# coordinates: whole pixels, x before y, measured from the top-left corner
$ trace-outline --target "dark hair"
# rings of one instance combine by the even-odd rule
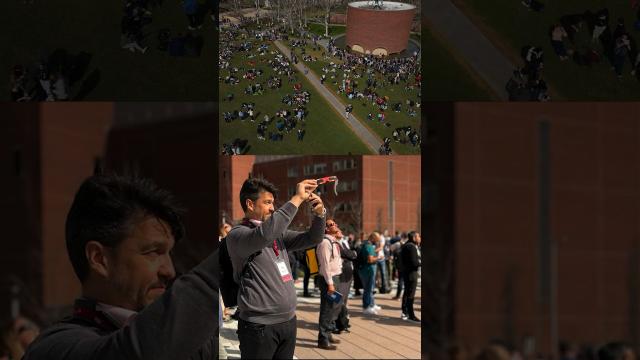
[[[249,199],[254,202],[258,199],[260,192],[265,191],[270,192],[275,197],[278,190],[275,186],[262,177],[256,178],[249,178],[244,182],[240,191],[240,200],[243,211],[247,210],[246,204],[246,200]]]
[[[407,234],[408,240],[409,241],[414,242],[415,238],[415,237],[417,233],[416,231],[411,231]]]
[[[85,253],[86,244],[90,241],[96,241],[108,247],[115,247],[128,236],[139,217],[152,216],[167,223],[176,242],[183,238],[185,233],[181,218],[183,211],[175,204],[173,196],[167,191],[159,188],[153,181],[136,176],[102,175],[94,175],[83,182],[76,194],[66,219],[66,244],[69,257],[75,272],[81,282],[85,280],[89,270],[89,266]]]
[[[610,342],[601,347],[598,351],[598,360],[622,360],[625,352],[629,347],[628,345],[622,342]]]

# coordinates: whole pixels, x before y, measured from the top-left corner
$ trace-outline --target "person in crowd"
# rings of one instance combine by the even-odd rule
[[[335,327],[334,334],[339,334],[343,332],[348,333],[351,326],[349,323],[348,302],[349,294],[353,280],[354,267],[353,264],[357,257],[357,252],[351,248],[351,243],[350,238],[354,236],[352,234],[348,237],[342,236],[342,233],[334,219],[332,222],[327,221],[327,231],[338,231],[340,235],[340,255],[342,259],[342,272],[340,275],[340,283],[338,290],[343,296],[343,303],[335,323]]]
[[[402,312],[401,319],[406,320],[420,323],[420,319],[415,316],[414,309],[414,301],[418,280],[421,263],[421,254],[420,250],[421,238],[419,233],[414,231],[408,232],[408,241],[401,247],[400,262],[400,268],[403,272],[404,286],[405,288],[402,300]]]
[[[636,358],[635,352],[631,346],[623,342],[609,342],[598,349],[597,354],[598,356],[598,360],[635,360]]]
[[[375,251],[375,248],[378,244],[380,240],[380,234],[374,231],[362,245],[358,254],[359,268],[358,272],[363,286],[363,293],[362,297],[363,305],[363,313],[367,315],[377,315],[381,307],[376,306],[373,291],[375,284],[375,274],[378,257]]]
[[[295,311],[297,298],[288,258],[288,251],[303,250],[317,245],[322,241],[325,227],[325,209],[321,198],[313,192],[317,186],[316,180],[305,180],[297,184],[295,195],[276,211],[274,205],[277,188],[263,178],[249,178],[244,182],[240,192],[240,202],[244,212],[244,220],[227,234],[227,245],[234,271],[234,280],[239,284],[238,305],[239,312],[238,335],[241,357],[248,359],[292,359],[295,351],[297,329]],[[308,232],[296,232],[288,229],[300,206],[305,203],[309,204],[314,217]]]
[[[337,319],[344,301],[341,299],[337,302],[330,299],[338,289],[342,289],[340,279],[342,272],[342,261],[340,247],[340,241],[343,236],[334,219],[327,219],[324,239],[316,246],[317,259],[319,268],[318,283],[321,292],[319,320],[318,347],[327,350],[337,350],[335,344],[340,343],[340,340],[333,337],[332,333],[335,328],[335,320]],[[346,295],[342,293],[344,299]]]

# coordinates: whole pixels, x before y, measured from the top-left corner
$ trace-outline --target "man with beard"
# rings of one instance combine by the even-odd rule
[[[158,188],[149,180],[131,177],[96,175],[85,180],[76,195],[66,220],[66,245],[71,264],[81,283],[82,296],[74,303],[73,315],[44,330],[28,349],[23,360],[42,359],[211,359],[217,352],[218,284],[217,254],[212,254],[190,272],[174,280],[176,275],[171,256],[173,246],[185,236],[179,209],[175,205],[171,194]]]
[[[304,180],[296,185],[296,192],[291,199],[276,211],[273,206],[277,190],[274,185],[261,178],[251,178],[245,181],[240,191],[240,200],[245,216],[241,224],[235,227],[228,233],[226,241],[233,268],[233,279],[239,284],[238,307],[240,312],[237,332],[242,359],[292,359],[294,355],[297,329],[295,312],[297,299],[287,251],[303,250],[313,247],[322,241],[325,227],[325,209],[319,196],[313,193],[317,186],[317,180]],[[314,217],[308,232],[299,232],[288,229],[300,206],[305,202],[310,204]]]

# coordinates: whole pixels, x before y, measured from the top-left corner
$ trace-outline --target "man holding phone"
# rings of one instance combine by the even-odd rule
[[[318,283],[321,293],[321,302],[319,320],[318,347],[322,349],[331,350],[338,349],[334,344],[338,344],[340,341],[332,337],[332,333],[335,329],[335,322],[341,309],[342,299],[340,294],[336,292],[340,282],[339,276],[342,272],[342,260],[340,254],[340,239],[344,236],[333,218],[326,221],[326,228],[324,238],[321,243],[317,245],[316,250],[319,267],[319,272]]]
[[[277,190],[275,186],[262,178],[250,178],[245,181],[240,191],[240,202],[245,214],[242,222],[231,229],[226,238],[229,255],[233,266],[234,279],[239,285],[238,301],[239,319],[237,332],[242,359],[293,359],[297,333],[295,312],[297,299],[289,259],[289,251],[302,250],[315,246],[323,240],[323,230],[325,226],[325,211],[321,198],[312,192],[317,188],[317,180],[305,180],[297,184],[295,193],[291,199],[278,209],[274,207]],[[299,208],[305,202],[311,207],[314,218],[308,231],[304,232],[293,231],[288,229]]]

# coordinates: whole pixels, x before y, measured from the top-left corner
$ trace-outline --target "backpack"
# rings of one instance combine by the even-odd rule
[[[238,305],[238,296],[241,285],[234,280],[234,273],[232,263],[228,251],[226,237],[221,240],[219,248],[220,278],[220,290],[225,307],[234,307]],[[242,280],[242,278],[246,272],[250,263],[255,257],[261,253],[261,249],[255,253],[249,256],[249,257],[243,268],[240,279]]]
[[[220,283],[220,290],[225,307],[232,307],[237,306],[237,298],[239,290],[239,285],[233,280],[233,268],[227,247],[226,237],[221,240],[219,248],[220,276],[221,274]]]
[[[317,246],[305,250],[304,252],[306,264],[309,270],[310,275],[313,276],[317,275],[319,272],[319,265],[316,252]],[[331,243],[331,257],[333,258],[334,254],[333,253],[333,246]],[[325,238],[321,241],[329,240]]]

